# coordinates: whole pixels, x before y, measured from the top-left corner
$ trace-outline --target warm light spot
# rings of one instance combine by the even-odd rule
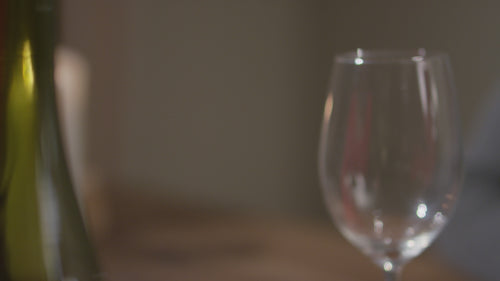
[[[365,62],[364,61],[363,59],[358,57],[358,59],[357,57],[354,61],[356,65],[361,65]]]
[[[427,206],[424,204],[422,203],[418,205],[416,213],[419,218],[425,218],[426,216],[427,210]]]

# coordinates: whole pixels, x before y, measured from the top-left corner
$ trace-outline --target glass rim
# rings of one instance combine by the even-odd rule
[[[403,64],[416,63],[424,61],[428,61],[438,59],[447,59],[448,55],[445,53],[440,51],[428,50],[424,48],[406,49],[363,49],[359,48],[355,50],[342,53],[335,55],[335,62],[338,63],[359,65],[368,64],[378,64],[399,63]]]

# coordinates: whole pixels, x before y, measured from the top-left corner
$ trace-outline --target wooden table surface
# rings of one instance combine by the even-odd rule
[[[99,212],[107,211],[107,218],[104,224],[101,216],[91,209],[91,226],[95,224],[94,231],[95,243],[103,270],[108,281],[195,281],[199,280],[208,281],[296,281],[300,280],[321,281],[383,281],[382,272],[363,255],[341,237],[331,224],[323,221],[310,221],[231,214],[181,207],[152,196],[135,194],[115,190],[107,194],[106,208],[99,208]],[[403,275],[403,280],[444,281],[461,281],[474,280],[447,265],[429,250],[406,266]]]

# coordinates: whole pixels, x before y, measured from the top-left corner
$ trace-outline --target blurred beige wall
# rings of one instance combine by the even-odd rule
[[[333,54],[354,48],[421,47],[444,50],[450,53],[456,74],[465,126],[469,127],[482,95],[497,74],[500,57],[496,51],[500,39],[495,30],[500,24],[500,19],[494,12],[500,5],[492,1],[419,1],[412,4],[407,1],[311,1],[307,0],[255,1],[139,1],[125,0],[119,1],[76,0],[63,2],[63,42],[82,53],[89,61],[92,70],[89,114],[90,162],[106,181],[143,191],[148,189],[171,198],[182,198],[209,205],[309,215],[323,213],[316,175],[316,151],[322,105]]]

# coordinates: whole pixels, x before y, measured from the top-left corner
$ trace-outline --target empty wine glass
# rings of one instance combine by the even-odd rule
[[[384,270],[387,281],[397,280],[404,264],[428,247],[449,219],[457,199],[462,179],[462,153],[460,127],[454,85],[447,55],[420,49],[412,51],[358,51],[336,55],[331,86],[325,104],[319,155],[319,172],[324,197],[330,213],[338,229],[345,237]]]

